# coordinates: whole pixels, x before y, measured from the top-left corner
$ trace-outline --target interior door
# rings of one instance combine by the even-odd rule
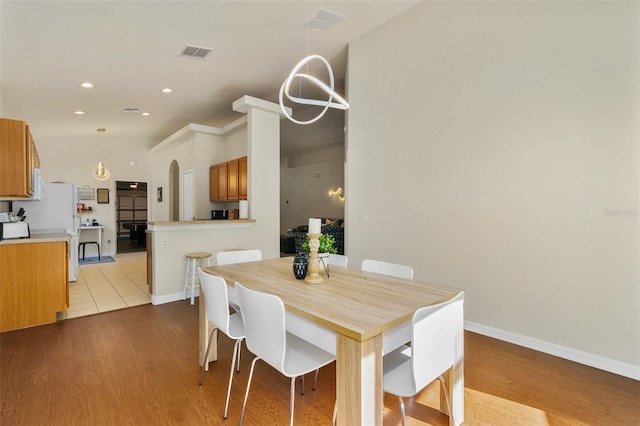
[[[188,171],[183,173],[182,178],[182,214],[180,220],[194,220],[193,204],[194,200],[193,195],[193,171]]]

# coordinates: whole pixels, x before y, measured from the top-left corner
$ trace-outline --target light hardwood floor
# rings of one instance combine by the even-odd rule
[[[234,381],[228,420],[222,418],[233,341],[221,335],[219,342],[219,360],[212,364],[202,386],[198,386],[198,308],[187,300],[156,306],[148,304],[0,334],[0,425],[237,425],[252,355],[244,348],[242,353],[241,370]],[[467,332],[465,336],[465,425],[529,425],[552,426],[575,425],[640,425],[640,386],[639,382],[476,334]],[[258,363],[254,377],[244,425],[265,425],[288,424],[289,381],[264,364]],[[316,392],[309,389],[312,376],[307,379],[307,391],[304,396],[296,395],[296,425],[330,425],[335,394],[335,368],[332,364],[321,370]],[[406,402],[407,425],[448,425],[448,418],[437,410],[439,394],[437,383]],[[384,425],[400,425],[399,409],[396,397],[385,395]]]

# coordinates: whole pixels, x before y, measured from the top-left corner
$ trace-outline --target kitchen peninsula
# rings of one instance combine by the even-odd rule
[[[57,312],[65,311],[69,305],[68,280],[68,237],[66,233],[39,234],[33,233],[30,238],[7,240],[0,241],[0,332],[55,322]]]
[[[256,240],[254,226],[256,222],[254,219],[239,219],[235,220],[203,220],[181,221],[165,221],[147,222],[147,278],[153,304],[161,304],[183,299],[184,276],[186,265],[186,254],[192,252],[210,252],[214,259],[217,252],[226,250],[246,248],[259,248],[264,245]]]
[[[280,132],[281,107],[277,104],[248,96],[244,96],[233,103],[233,110],[247,115],[221,128],[190,124],[150,149],[154,167],[153,185],[164,189],[164,194],[150,203],[150,219],[147,226],[147,274],[152,304],[160,304],[183,300],[187,252],[211,252],[210,263],[215,264],[215,255],[221,251],[237,249],[260,249],[263,259],[279,258],[280,214]],[[250,219],[212,220],[174,220],[178,218],[209,218],[213,209],[235,209],[236,205],[211,200],[211,166],[246,157],[246,213]],[[185,206],[185,193],[179,190],[186,185],[189,189],[189,204]],[[178,175],[179,182],[172,184]]]

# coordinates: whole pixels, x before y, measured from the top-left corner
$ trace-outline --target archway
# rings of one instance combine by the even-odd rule
[[[169,171],[169,221],[176,221],[180,220],[180,187],[179,183],[180,175],[180,169],[178,164],[176,160],[172,160]]]

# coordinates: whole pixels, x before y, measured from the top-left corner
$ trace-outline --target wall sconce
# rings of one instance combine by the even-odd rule
[[[340,187],[335,191],[329,190],[329,196],[332,197],[336,196],[342,201],[346,200],[345,199],[345,198],[342,194],[343,189]]]
[[[100,162],[95,170],[93,170],[93,175],[95,179],[102,181],[109,179],[110,175],[110,172],[106,168],[102,162]]]

